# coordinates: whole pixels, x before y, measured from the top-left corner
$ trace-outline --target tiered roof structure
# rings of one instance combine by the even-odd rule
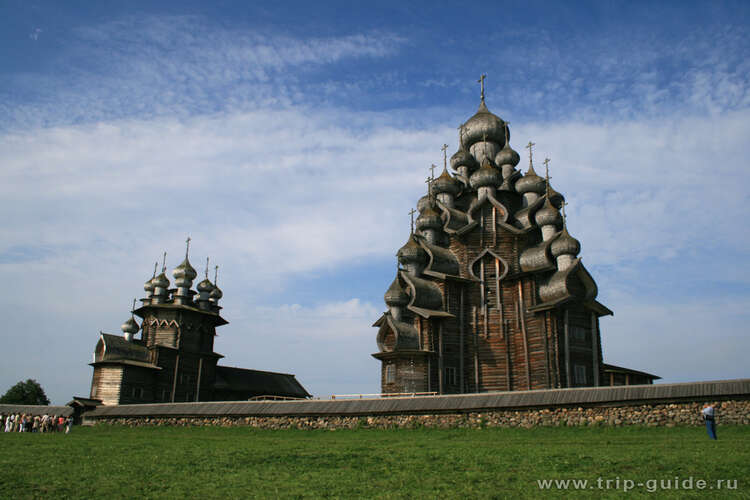
[[[192,290],[197,273],[189,261],[190,238],[188,237],[185,258],[172,272],[175,287],[171,288],[166,273],[166,252],[163,256],[161,274],[156,274],[158,261],[155,265],[153,275],[144,285],[146,296],[137,310],[134,302],[130,317],[122,325],[123,336],[101,333],[94,354],[91,398],[101,399],[106,404],[233,400],[262,396],[305,398],[310,396],[293,375],[221,366],[216,365],[223,356],[213,351],[217,327],[228,323],[220,314],[223,294],[218,285],[218,265],[214,269],[214,281],[208,280],[209,262],[207,257],[204,279]],[[140,326],[135,319],[135,315],[143,319]],[[134,338],[141,331],[141,339]]]
[[[459,127],[458,149],[449,160],[452,172],[448,172],[447,145],[443,146],[443,171],[438,177],[428,179],[428,193],[417,201],[418,216],[405,245],[397,251],[399,268],[384,297],[388,309],[376,322],[378,352],[372,355],[382,361],[381,382],[383,393],[405,393],[422,392],[455,393],[600,385],[603,372],[599,317],[613,312],[595,300],[598,287],[579,257],[581,245],[568,231],[564,214],[565,198],[549,185],[549,159],[545,159],[546,177],[539,176],[534,169],[533,142],[527,143],[529,166],[524,174],[517,168],[521,157],[510,145],[510,124],[489,111],[484,100],[484,75],[480,80],[482,92],[478,111]]]

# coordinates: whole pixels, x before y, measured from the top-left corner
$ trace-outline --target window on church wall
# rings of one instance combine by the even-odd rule
[[[393,364],[387,364],[385,367],[385,383],[387,384],[391,384],[395,383],[396,376],[396,372],[395,367]]]

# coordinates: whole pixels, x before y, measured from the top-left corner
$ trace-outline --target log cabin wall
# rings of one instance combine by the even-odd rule
[[[91,397],[102,400],[103,404],[107,404],[111,405],[120,403],[121,385],[123,373],[123,366],[95,366],[94,370]]]

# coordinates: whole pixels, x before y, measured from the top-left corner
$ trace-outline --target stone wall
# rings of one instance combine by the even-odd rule
[[[363,428],[387,429],[392,428],[458,428],[564,426],[611,426],[634,425],[673,427],[679,425],[686,426],[703,424],[701,413],[703,402],[686,402],[682,403],[624,406],[611,406],[509,410],[497,410],[478,412],[422,415],[332,416],[274,416],[150,417],[146,416],[132,417],[99,417],[94,422],[100,424],[134,426],[244,426],[267,429],[325,429],[329,430]],[[714,403],[717,415],[717,422],[721,425],[750,425],[750,400],[728,400]]]

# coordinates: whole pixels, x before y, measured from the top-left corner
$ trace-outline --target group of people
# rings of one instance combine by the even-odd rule
[[[73,424],[73,419],[71,415],[67,417],[56,415],[47,415],[12,414],[4,415],[0,414],[0,422],[4,422],[4,432],[60,432],[69,433]]]

